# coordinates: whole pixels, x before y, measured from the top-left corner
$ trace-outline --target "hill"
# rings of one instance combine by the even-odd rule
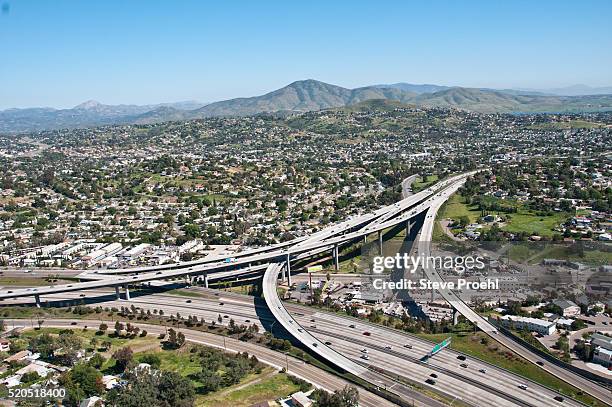
[[[299,112],[346,106],[370,99],[388,99],[402,101],[409,101],[417,94],[391,88],[366,87],[354,89],[349,89],[313,80],[303,80],[294,82],[282,88],[261,96],[234,99],[212,103],[194,112],[194,114],[201,117],[222,116],[237,116],[251,115],[265,112],[288,111],[294,111]]]
[[[372,86],[350,89],[314,80],[304,80],[294,82],[280,89],[258,96],[226,100],[205,105],[194,102],[138,106],[134,105],[105,105],[95,101],[87,101],[71,109],[34,108],[28,109],[11,109],[0,111],[0,133],[10,133],[54,129],[130,123],[143,124],[167,121],[177,121],[220,116],[242,116],[273,113],[279,115],[356,105],[366,101],[376,100],[373,105],[363,105],[358,108],[373,108],[377,103],[379,108],[387,109],[391,106],[381,104],[382,100],[427,107],[449,107],[484,113],[571,113],[612,111],[612,95],[596,95],[562,96],[525,91],[466,88],[431,85],[414,85],[405,83]]]

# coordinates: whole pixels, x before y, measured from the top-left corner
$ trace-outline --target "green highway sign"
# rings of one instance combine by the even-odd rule
[[[440,343],[436,344],[429,353],[429,356],[432,356],[439,352],[441,350],[449,345],[450,345],[451,341],[452,338],[450,337]]]

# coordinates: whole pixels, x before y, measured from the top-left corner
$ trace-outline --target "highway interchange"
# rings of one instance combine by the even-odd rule
[[[35,297],[38,302],[43,294],[47,301],[80,298],[79,291],[86,290],[91,294],[110,294],[117,287],[166,279],[202,276],[206,278],[222,277],[265,271],[263,279],[264,298],[270,311],[265,312],[263,304],[255,306],[252,298],[247,299],[223,294],[216,298],[190,298],[190,302],[170,295],[156,294],[131,298],[131,303],[144,309],[163,309],[166,314],[179,312],[184,315],[196,315],[210,321],[216,319],[219,314],[226,315],[239,323],[258,323],[268,328],[276,321],[304,346],[334,365],[365,379],[419,405],[436,405],[436,400],[428,400],[408,387],[369,368],[373,365],[383,367],[388,373],[401,376],[421,386],[428,386],[452,398],[461,399],[464,404],[479,406],[495,405],[506,406],[559,406],[557,393],[496,367],[469,357],[465,367],[459,367],[458,354],[446,349],[424,363],[419,360],[433,347],[431,343],[389,329],[310,309],[298,308],[282,303],[276,292],[278,277],[289,272],[291,261],[303,259],[331,250],[337,256],[338,246],[378,233],[380,243],[382,231],[390,227],[408,222],[412,217],[427,211],[417,244],[420,253],[428,253],[436,212],[445,200],[461,186],[467,174],[463,174],[446,180],[396,203],[308,236],[274,246],[249,250],[240,253],[228,264],[224,258],[210,258],[169,266],[147,267],[106,271],[95,274],[87,271],[80,275],[93,281],[0,292],[0,298],[13,301],[20,297]],[[461,313],[496,340],[535,363],[534,355],[497,332],[496,328],[483,319],[451,292],[442,290],[442,295]],[[601,400],[610,403],[610,396],[608,390],[581,377],[554,366],[544,366],[547,370],[566,381],[586,390]],[[126,302],[106,297],[103,304],[125,306]],[[432,281],[441,278],[435,271],[425,270]],[[575,401],[565,398],[563,405],[582,405]],[[435,376],[435,385],[428,385],[424,381]],[[362,358],[364,348],[368,350],[368,360]],[[518,388],[528,383],[528,389]]]

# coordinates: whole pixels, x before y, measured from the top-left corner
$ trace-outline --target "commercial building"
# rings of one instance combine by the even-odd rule
[[[612,350],[605,349],[601,347],[597,347],[593,352],[593,357],[592,361],[605,367],[610,368],[612,367]]]
[[[550,335],[556,331],[556,323],[550,321],[534,318],[510,315],[506,315],[501,317],[500,321],[505,327],[520,330],[526,329],[526,330],[544,335]]]
[[[568,300],[554,300],[553,303],[554,304],[558,306],[562,309],[564,317],[568,317],[580,315],[581,311],[580,307],[573,302]]]

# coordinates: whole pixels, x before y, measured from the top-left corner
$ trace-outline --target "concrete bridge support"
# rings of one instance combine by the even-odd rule
[[[455,309],[453,309],[453,326],[457,325],[458,321],[459,312]]]
[[[115,288],[116,299],[119,300],[121,299],[120,294],[119,286],[115,286],[114,288]]]
[[[336,273],[338,270],[339,272],[339,248],[338,244],[335,244],[333,249],[334,265]]]
[[[411,223],[409,219],[407,222],[406,220],[406,236],[408,237],[410,235],[412,227],[414,226],[414,223]]]
[[[34,295],[35,299],[36,307],[39,308],[41,307],[40,296],[41,295]]]
[[[125,300],[129,301],[131,299],[130,296],[129,286],[127,284],[124,286],[125,292]]]
[[[383,236],[382,231],[378,231],[378,241],[379,251],[379,255],[382,256],[383,252]]]
[[[291,280],[291,276],[290,271],[291,273],[290,262],[290,254],[287,254],[286,261],[287,282],[289,287],[291,287],[292,283]]]

